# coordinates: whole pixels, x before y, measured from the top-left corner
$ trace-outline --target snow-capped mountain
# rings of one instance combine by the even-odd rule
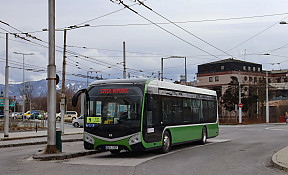
[[[29,87],[32,87],[32,90],[31,90],[34,97],[42,96],[46,96],[47,94],[47,80],[44,79],[39,81],[34,81],[26,82],[27,89],[29,89]],[[66,85],[66,89],[72,90],[75,92],[80,89],[86,88],[87,86],[85,82],[76,81],[70,80],[66,80],[65,87]],[[23,87],[23,83],[19,84],[10,84],[9,87],[9,96],[12,97],[16,96],[17,100],[20,99],[21,93]],[[0,93],[6,94],[5,93],[5,85],[1,84],[0,85]],[[59,91],[61,91],[62,84],[61,80],[56,86],[56,90]]]

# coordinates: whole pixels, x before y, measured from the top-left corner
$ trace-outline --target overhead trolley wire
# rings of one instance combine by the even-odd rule
[[[147,18],[140,14],[129,6],[125,4],[122,0],[115,0],[118,2],[128,9],[130,10],[142,18],[148,21],[156,26],[161,29],[173,36],[184,42],[189,45],[208,54],[209,55],[214,57],[218,59],[220,59],[220,58],[212,54],[207,51],[206,51],[184,39],[173,33],[159,25]],[[114,3],[116,3],[112,0],[109,0]]]

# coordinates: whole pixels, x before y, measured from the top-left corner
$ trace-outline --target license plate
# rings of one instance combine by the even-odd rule
[[[118,150],[118,146],[105,146],[105,149],[108,150]]]

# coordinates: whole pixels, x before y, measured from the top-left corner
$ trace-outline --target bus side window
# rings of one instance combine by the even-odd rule
[[[191,101],[191,99],[183,99],[183,115],[184,123],[190,123],[194,121],[192,119],[193,115],[193,111]]]
[[[171,112],[172,107],[171,103],[171,99],[168,98],[170,97],[162,97],[162,116],[163,124],[166,125],[171,125],[172,123],[172,110]]]

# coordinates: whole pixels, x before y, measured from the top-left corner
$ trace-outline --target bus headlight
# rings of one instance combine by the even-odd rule
[[[92,135],[87,133],[85,133],[84,136],[84,140],[89,143],[94,145],[95,141]]]
[[[129,145],[133,145],[138,143],[141,142],[141,133],[139,132],[137,133],[130,138],[129,141]]]

